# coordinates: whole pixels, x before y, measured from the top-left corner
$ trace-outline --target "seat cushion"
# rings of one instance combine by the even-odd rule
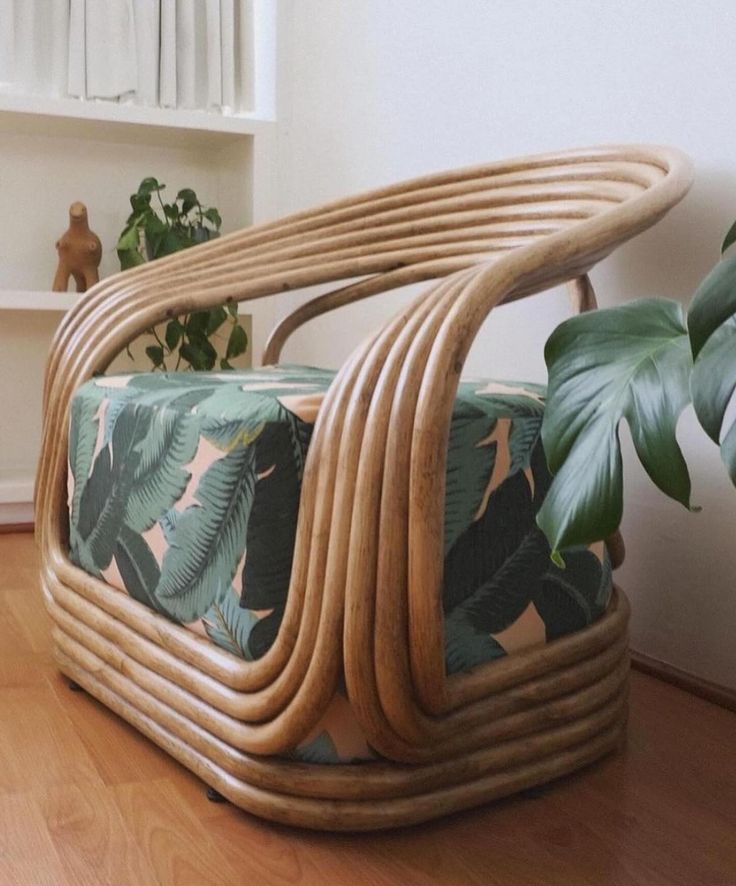
[[[69,451],[70,557],[77,565],[170,619],[196,631],[233,654],[249,660],[261,658],[276,638],[287,599],[303,470],[315,418],[334,373],[316,368],[279,366],[244,372],[210,373],[156,373],[99,377],[82,386],[73,399]],[[547,543],[534,520],[550,482],[539,437],[545,390],[533,384],[464,380],[455,402],[448,449],[443,592],[447,672],[463,671],[506,654],[579,630],[603,614],[611,591],[610,569],[603,543],[568,553],[564,571],[551,562]]]

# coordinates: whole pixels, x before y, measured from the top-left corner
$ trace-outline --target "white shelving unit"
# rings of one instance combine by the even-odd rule
[[[18,124],[24,116],[30,119],[25,122],[36,121],[34,128],[38,130],[50,124],[68,128],[73,125],[78,132],[80,126],[99,127],[99,124],[118,124],[123,126],[150,127],[156,130],[176,130],[183,134],[192,133],[192,140],[196,140],[196,133],[202,133],[204,142],[214,141],[219,135],[232,136],[254,135],[262,131],[275,121],[270,118],[249,114],[230,115],[198,110],[159,108],[99,100],[83,100],[44,96],[28,96],[9,93],[0,93],[0,112],[7,122]],[[13,122],[11,116],[18,118]]]
[[[27,290],[0,290],[0,311],[29,311],[49,313],[54,314],[65,313],[75,306],[83,294],[72,292],[34,291]],[[247,305],[241,305],[240,313],[244,315],[251,315],[251,308]]]
[[[16,290],[1,290],[0,295],[0,311],[32,311],[58,313],[64,313],[75,305],[79,297],[78,293],[70,292],[65,293],[46,291]]]
[[[0,452],[0,524],[29,522],[32,518],[32,490],[39,443],[43,368],[50,341],[63,313],[73,307],[79,297],[76,293],[48,292],[56,264],[55,241],[68,225],[68,206],[77,199],[87,203],[91,226],[103,242],[102,278],[119,270],[114,246],[129,210],[128,198],[143,177],[153,175],[167,183],[172,198],[181,187],[194,187],[205,204],[218,206],[224,220],[223,233],[274,217],[276,4],[273,0],[254,0],[253,113],[227,116],[207,111],[155,108],[116,103],[0,93],[0,185],[7,210],[0,264],[0,409],[3,415],[3,446]],[[246,311],[253,316],[252,349],[257,354],[272,320],[270,305],[262,301]]]

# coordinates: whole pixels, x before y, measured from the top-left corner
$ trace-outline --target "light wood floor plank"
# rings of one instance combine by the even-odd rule
[[[62,705],[73,723],[76,733],[104,783],[111,785],[154,779],[161,776],[163,767],[167,767],[171,761],[165,753],[119,717],[111,718],[109,710],[85,693],[70,691],[67,679],[54,670],[49,676],[50,685],[57,700]]]
[[[73,883],[77,886],[137,886],[155,882],[155,875],[132,835],[126,827],[111,789],[101,785],[72,785],[51,786],[40,793],[38,801],[46,827],[65,871],[64,882]]]
[[[168,778],[160,780],[115,786],[112,790],[126,826],[156,877],[156,882],[162,886],[227,886],[236,882],[236,872],[217,848],[206,829],[183,803],[175,786]]]
[[[37,687],[15,688],[0,688],[0,792],[20,792],[31,789],[45,789],[48,785],[102,783],[98,771],[74,728],[49,685]]]
[[[69,882],[46,827],[41,812],[32,795],[28,793],[0,796],[0,882],[5,886],[55,886]]]
[[[45,886],[209,884],[260,886],[347,884],[354,886],[616,886],[734,886],[736,882],[736,715],[645,675],[633,673],[629,738],[625,752],[545,789],[430,824],[386,834],[356,835],[312,833],[264,823],[230,806],[209,804],[201,782],[85,693],[73,693],[57,673],[47,647],[48,623],[37,582],[35,551],[30,535],[0,536],[0,886]]]

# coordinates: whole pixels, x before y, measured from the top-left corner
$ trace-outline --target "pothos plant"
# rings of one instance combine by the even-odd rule
[[[622,458],[618,432],[622,418],[628,422],[636,454],[650,478],[661,491],[692,511],[689,471],[676,438],[676,426],[683,409],[692,402],[699,424],[719,447],[732,483],[736,486],[736,422],[727,410],[736,387],[736,257],[722,258],[699,285],[686,312],[678,302],[663,298],[640,299],[622,306],[577,315],[558,326],[544,346],[549,375],[548,398],[541,434],[553,482],[536,520],[549,541],[554,561],[563,566],[564,549],[606,538],[618,528],[622,515]],[[736,241],[736,222],[723,241],[721,255]]]
[[[218,209],[203,206],[193,189],[186,188],[179,191],[172,203],[165,203],[162,194],[166,186],[152,177],[143,179],[136,193],[130,196],[132,210],[119,237],[116,247],[122,271],[218,237],[222,222]],[[248,341],[246,331],[239,322],[237,303],[190,313],[170,320],[162,330],[152,328],[146,332],[153,340],[144,350],[156,370],[178,370],[183,367],[196,370],[233,369],[230,361],[246,352]],[[221,349],[216,348],[218,338],[223,342]]]

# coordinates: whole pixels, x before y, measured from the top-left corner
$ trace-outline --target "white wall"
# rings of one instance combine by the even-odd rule
[[[736,7],[731,0],[599,0],[353,0],[286,0],[281,52],[280,208],[286,212],[366,188],[443,168],[570,146],[632,141],[669,143],[687,150],[697,163],[697,182],[690,196],[664,222],[608,259],[593,274],[601,303],[608,306],[638,295],[672,295],[685,302],[699,279],[717,258],[719,239],[736,213],[736,117],[734,113]],[[704,507],[700,515],[689,515],[654,491],[637,465],[627,470],[624,530],[629,556],[618,577],[633,601],[632,647],[709,679],[736,687],[736,492],[730,487],[714,447],[686,415],[680,435],[693,469],[695,501]],[[470,357],[469,372],[544,379],[542,346],[553,326],[567,314],[564,296],[555,292],[503,309],[494,316]],[[295,337],[284,358],[336,366],[367,331],[387,316],[399,297],[394,294],[316,321]]]
[[[0,114],[0,187],[7,212],[0,250],[0,290],[50,290],[58,259],[54,244],[69,225],[68,210],[73,200],[82,200],[88,206],[90,226],[102,240],[103,250],[100,274],[103,278],[120,270],[114,246],[130,210],[128,198],[145,176],[154,175],[167,184],[166,199],[172,199],[181,187],[193,186],[205,204],[218,206],[224,219],[224,233],[251,223],[249,170],[250,140],[196,139],[171,145],[171,135],[130,127],[121,133],[102,124]],[[15,522],[17,507],[29,519],[32,482],[36,470],[40,440],[42,380],[46,354],[61,314],[0,311],[0,438],[3,447],[0,462],[0,522]],[[271,308],[258,306],[253,312],[259,323],[264,315],[270,328]],[[22,416],[10,422],[8,416]]]

